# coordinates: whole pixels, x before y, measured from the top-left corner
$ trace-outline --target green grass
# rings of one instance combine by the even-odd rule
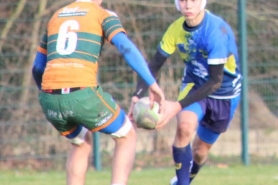
[[[278,185],[278,166],[250,166],[246,167],[242,166],[230,166],[228,167],[224,165],[219,167],[213,166],[205,166],[198,175],[193,182],[192,185]],[[0,171],[0,184],[3,185],[65,185],[65,173],[60,171],[43,172],[25,171]],[[160,169],[152,169],[134,170],[130,176],[129,185],[168,185],[170,180],[174,174],[174,169],[170,168],[164,168]],[[100,172],[89,170],[87,176],[87,180],[86,185],[110,185],[110,173],[107,169]]]

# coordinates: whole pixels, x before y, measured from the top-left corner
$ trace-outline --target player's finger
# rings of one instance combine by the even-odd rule
[[[161,116],[157,123],[156,128],[157,129],[159,129],[163,127],[167,122],[167,115],[161,115]]]
[[[159,104],[159,113],[163,115],[165,112],[165,100],[164,99],[160,101]]]
[[[150,104],[150,109],[153,109],[154,105],[154,101],[151,97],[149,100]]]
[[[160,97],[159,106],[159,112],[160,114],[164,114],[165,112],[165,107],[166,101],[164,96],[163,93]]]
[[[162,122],[158,124],[157,123],[156,129],[160,129],[164,127],[165,126],[167,122],[164,121]]]

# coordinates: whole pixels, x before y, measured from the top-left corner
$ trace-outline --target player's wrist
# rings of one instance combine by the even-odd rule
[[[179,105],[181,109],[181,110],[187,106],[185,105],[184,101],[181,101],[181,100],[177,102]]]
[[[141,98],[140,95],[141,94],[137,91],[136,91],[132,94],[132,98],[135,97],[139,98],[137,99]]]
[[[139,97],[135,96],[134,95],[131,99],[133,103],[136,103],[139,99]]]

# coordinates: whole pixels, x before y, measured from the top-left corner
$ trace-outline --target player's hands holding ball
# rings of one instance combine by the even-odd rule
[[[179,102],[175,101],[176,102],[172,101],[165,101],[165,109],[164,113],[161,117],[157,124],[156,128],[158,129],[163,127],[168,123],[172,120],[171,119],[175,117],[182,109],[182,108]]]
[[[153,84],[149,89],[149,97],[144,97],[140,99],[138,97],[134,96],[133,95],[132,100],[128,115],[131,121],[139,128],[143,128],[149,130],[158,129],[164,127],[171,119],[175,117],[182,108],[179,102],[167,101],[166,101],[163,93],[157,84]]]
[[[135,96],[132,97],[132,100],[131,105],[129,109],[128,116],[132,122],[136,124],[138,128],[142,128],[150,130],[151,129],[155,129],[157,125],[157,124],[160,120],[162,114],[163,116],[165,109],[165,98],[164,94],[156,82],[149,87],[149,98],[145,97],[139,100],[139,98]]]

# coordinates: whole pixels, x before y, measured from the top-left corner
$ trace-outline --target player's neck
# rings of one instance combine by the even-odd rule
[[[194,27],[199,25],[202,21],[205,15],[205,10],[201,10],[201,11],[194,19],[190,20],[186,19],[186,24],[190,27]]]

